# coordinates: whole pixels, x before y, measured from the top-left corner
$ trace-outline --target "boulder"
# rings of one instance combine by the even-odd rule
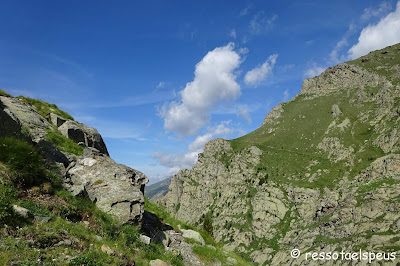
[[[0,96],[0,137],[10,136],[27,139],[27,140],[31,141],[39,146],[48,161],[61,163],[66,166],[68,166],[70,162],[66,155],[59,151],[51,142],[47,141],[45,137],[49,130],[54,130],[53,126],[48,122],[37,112],[35,108],[18,98],[4,97]]]
[[[142,218],[144,205],[144,186],[148,181],[147,177],[142,173],[126,166],[116,163],[109,157],[103,154],[87,151],[84,152],[85,155],[78,158],[76,162],[69,167],[67,173],[66,187],[76,195],[80,194],[88,196],[96,204],[98,208],[112,215],[121,223],[140,222]]]
[[[59,127],[67,121],[67,120],[61,117],[56,114],[52,113],[50,113],[49,116],[49,120],[54,126],[58,128]]]
[[[16,213],[20,216],[24,218],[32,218],[33,216],[31,212],[27,209],[17,205],[13,205],[13,209],[15,213]]]
[[[94,128],[85,125],[74,121],[67,121],[58,128],[62,135],[72,140],[77,143],[83,143],[85,147],[90,147],[94,148],[98,150],[105,155],[109,155],[105,144],[101,136],[98,131]]]
[[[205,245],[205,242],[203,238],[200,234],[201,233],[195,232],[197,231],[181,229],[182,233],[183,233],[183,237],[186,238],[192,239],[198,242],[203,246]]]
[[[16,136],[21,135],[22,126],[19,121],[6,106],[7,105],[4,105],[2,101],[8,97],[4,97],[0,96],[0,137],[12,136]]]
[[[145,235],[142,235],[142,233],[139,237],[140,241],[145,244],[149,245],[151,241],[151,238]]]

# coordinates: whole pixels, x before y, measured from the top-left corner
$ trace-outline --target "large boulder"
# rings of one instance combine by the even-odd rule
[[[96,203],[97,207],[103,211],[108,213],[115,217],[121,223],[139,222],[142,217],[144,206],[144,187],[148,180],[146,176],[142,173],[124,165],[115,163],[111,158],[105,155],[87,148],[82,156],[74,163],[70,166],[67,172],[67,187],[74,195],[83,194],[87,194],[92,201]]]
[[[58,128],[62,135],[72,140],[77,143],[80,143],[87,147],[91,147],[98,150],[105,155],[109,155],[105,144],[100,134],[96,129],[74,121],[66,121]]]
[[[49,162],[55,162],[63,164],[65,167],[69,165],[70,161],[67,156],[57,149],[55,145],[46,139],[46,136],[49,130],[54,130],[53,126],[44,118],[38,113],[36,109],[22,100],[17,98],[0,96],[0,137],[10,136],[25,139],[39,146],[43,152],[43,154]]]

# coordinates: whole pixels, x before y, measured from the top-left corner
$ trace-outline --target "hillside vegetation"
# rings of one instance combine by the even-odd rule
[[[390,251],[400,250],[400,191],[400,45],[398,44],[369,54],[353,61],[329,68],[319,76],[304,81],[301,93],[288,102],[280,104],[269,113],[260,128],[240,138],[228,141],[219,139],[209,142],[193,170],[184,170],[173,177],[169,192],[163,201],[168,210],[178,218],[195,225],[202,225],[229,249],[235,250],[258,264],[285,264],[291,261],[289,254],[291,249],[298,248],[301,252],[326,250],[331,251],[345,249],[351,251],[360,249]],[[296,263],[307,264],[302,257]]]

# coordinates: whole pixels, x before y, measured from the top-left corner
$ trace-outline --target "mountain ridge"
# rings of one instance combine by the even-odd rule
[[[400,226],[399,204],[400,168],[400,111],[400,43],[371,53],[355,60],[329,68],[318,76],[304,81],[300,94],[287,103],[281,103],[266,116],[261,127],[243,137],[228,141],[218,138],[207,143],[195,166],[190,170],[182,170],[173,177],[167,194],[161,202],[174,216],[191,224],[204,226],[227,249],[237,251],[260,265],[293,263],[289,253],[291,249],[320,251],[342,249],[354,250],[360,247],[367,250],[400,250],[399,234]],[[307,265],[313,263],[300,256],[294,263]]]

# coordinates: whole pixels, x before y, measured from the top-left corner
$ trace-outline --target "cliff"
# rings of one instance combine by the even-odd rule
[[[167,209],[176,217],[191,224],[201,226],[210,232],[225,248],[239,252],[257,264],[288,265],[311,265],[317,262],[305,259],[304,252],[363,251],[385,252],[400,251],[400,43],[369,54],[358,59],[329,68],[317,77],[305,80],[300,93],[289,102],[280,104],[268,114],[260,128],[240,138],[232,140],[215,139],[207,143],[195,166],[190,170],[183,170],[173,177],[167,195],[161,200]],[[289,252],[297,247],[303,255],[294,260]],[[389,265],[396,265],[396,261],[384,261]],[[332,265],[336,262],[332,260],[324,264]]]

